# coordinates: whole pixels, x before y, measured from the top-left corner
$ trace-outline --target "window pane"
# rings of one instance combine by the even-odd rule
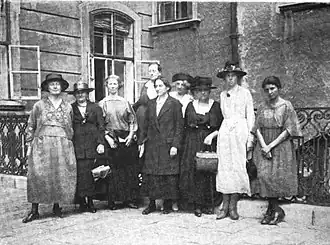
[[[122,81],[123,85],[125,85],[126,71],[125,73],[126,62],[120,61],[114,61],[115,75],[119,76],[120,80]],[[122,96],[124,96],[124,86],[122,86],[119,91],[119,95]]]
[[[119,15],[115,15],[115,20],[114,27],[115,35],[118,36],[128,37],[128,36],[132,37],[132,33],[134,33],[131,31],[132,27],[132,22],[124,17]]]
[[[120,37],[116,37],[115,40],[115,55],[122,56],[124,56],[124,39]]]
[[[94,34],[94,52],[97,53],[103,54],[103,36],[101,35]]]
[[[100,31],[102,32],[111,34],[111,14],[106,13],[104,14],[99,14],[94,16],[94,31]]]
[[[188,16],[188,5],[187,7],[188,3],[186,2],[176,2],[176,19],[180,19],[187,18]]]
[[[94,69],[95,87],[95,100],[98,101],[99,101],[104,98],[105,94],[104,92],[105,87],[104,87],[105,69],[105,60],[95,59],[94,62]]]
[[[21,84],[21,95],[24,96],[38,96],[38,74],[27,74],[21,73],[23,74],[13,74],[13,80],[14,84]]]
[[[107,36],[107,54],[109,55],[113,55],[112,48],[112,36],[108,35]]]
[[[174,3],[165,3],[164,6],[165,10],[164,11],[164,19],[165,21],[169,21],[174,20]]]
[[[38,55],[37,50],[36,48],[20,47],[11,47],[11,55],[12,61],[11,63],[13,72],[14,71],[19,71],[26,70],[37,71],[38,69]]]

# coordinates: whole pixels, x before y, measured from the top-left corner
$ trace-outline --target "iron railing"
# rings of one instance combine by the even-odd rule
[[[301,200],[307,203],[321,205],[330,205],[330,113],[330,107],[324,107],[320,108],[297,108],[296,110],[303,134],[303,137],[294,139],[296,148],[298,164],[299,195],[296,200]],[[25,140],[28,115],[20,115],[12,113],[8,114],[0,115],[0,173],[19,175],[26,175],[27,171],[27,162]]]

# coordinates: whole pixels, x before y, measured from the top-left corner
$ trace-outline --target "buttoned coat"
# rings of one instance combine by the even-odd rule
[[[86,109],[86,119],[85,121],[78,108],[77,102],[72,104],[73,112],[73,124],[74,134],[73,141],[75,148],[76,159],[92,159],[97,157],[96,147],[100,144],[104,144],[105,140],[104,138],[105,134],[104,121],[102,110],[98,105],[92,102],[88,101]]]
[[[141,136],[138,144],[145,143],[145,159],[142,172],[146,174],[159,175],[172,175],[179,174],[179,152],[181,149],[181,145],[183,134],[183,127],[184,123],[183,119],[181,103],[177,100],[170,96],[168,96],[158,115],[156,113],[156,99],[150,100],[148,103],[145,118],[145,126],[141,130]],[[176,147],[178,150],[178,154],[172,158],[170,155],[170,151],[171,147]]]

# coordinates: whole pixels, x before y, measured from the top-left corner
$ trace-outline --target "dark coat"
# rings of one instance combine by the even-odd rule
[[[183,134],[183,128],[184,122],[181,109],[182,105],[179,101],[169,96],[165,102],[158,116],[156,114],[156,99],[150,100],[147,107],[145,118],[145,126],[142,130],[141,134],[142,136],[139,140],[139,144],[145,142],[145,159],[142,172],[146,174],[161,175],[168,175],[179,174],[179,152],[181,149],[181,145]],[[179,150],[177,156],[171,157],[170,152],[171,147],[175,147]]]
[[[96,149],[99,144],[104,144],[105,140],[104,136],[105,132],[103,113],[101,108],[96,104],[89,101],[87,103],[86,114],[87,114],[85,122],[79,110],[76,102],[72,104],[73,112],[73,124],[74,134],[73,141],[75,149],[76,159],[89,159],[96,158],[98,154],[97,155]]]

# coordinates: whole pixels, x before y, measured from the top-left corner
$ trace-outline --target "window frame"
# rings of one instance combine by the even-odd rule
[[[41,74],[40,53],[40,46],[36,45],[8,45],[8,49],[9,65],[8,63],[9,73],[10,93],[12,98],[14,99],[29,100],[39,100],[41,97]],[[30,48],[34,49],[35,47],[37,54],[37,66],[38,66],[37,70],[13,70],[12,63],[13,60],[12,55],[12,48]],[[37,96],[22,96],[22,91],[20,97],[21,98],[16,98],[14,90],[14,85],[15,87],[14,80],[14,74],[37,74]],[[18,59],[20,58],[19,56]]]
[[[162,2],[157,2],[157,24],[159,25],[171,23],[188,20],[193,19],[193,3],[188,1],[160,1]],[[172,14],[173,18],[174,19],[161,21],[161,8],[163,4],[169,4],[173,5],[172,10],[173,13]],[[187,17],[182,18],[178,18],[177,15],[177,4],[181,4],[184,3],[191,4],[190,9],[191,9],[191,13],[190,14],[187,7]]]

